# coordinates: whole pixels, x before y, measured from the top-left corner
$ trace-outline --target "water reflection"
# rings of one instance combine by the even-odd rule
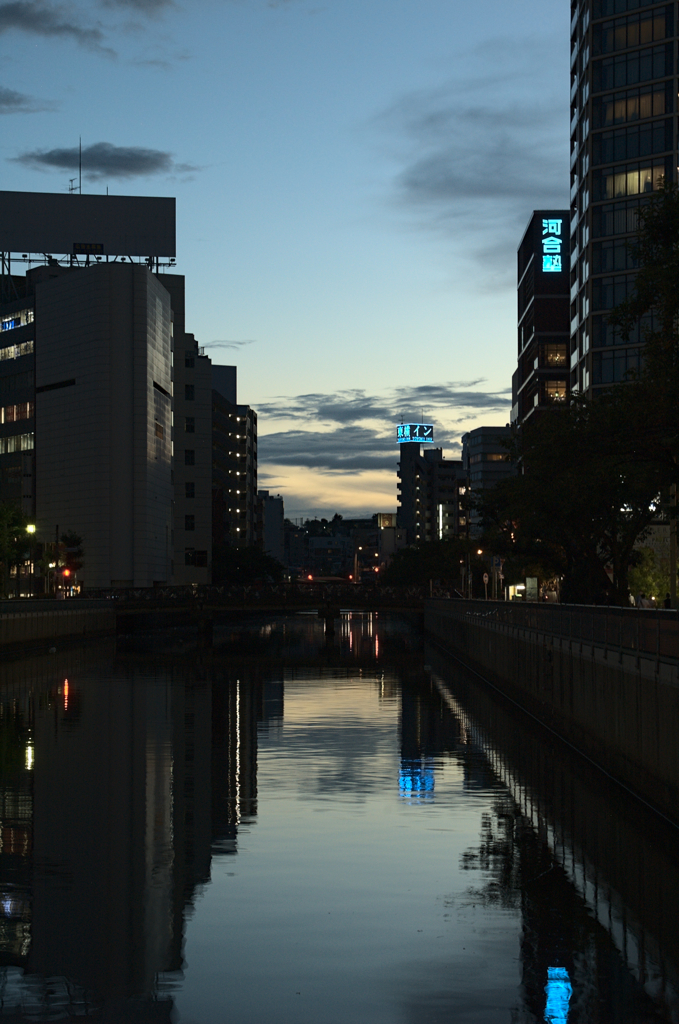
[[[0,1015],[35,1021],[81,1016],[113,1021],[273,1021],[469,1022],[627,1024],[679,1019],[677,996],[679,871],[677,838],[580,763],[573,761],[472,681],[455,672],[431,649],[425,657],[417,626],[404,620],[344,614],[333,637],[316,616],[264,618],[215,625],[215,651],[198,651],[183,635],[137,637],[116,649],[105,644],[0,666]]]

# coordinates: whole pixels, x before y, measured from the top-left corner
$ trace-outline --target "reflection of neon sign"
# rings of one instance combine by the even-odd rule
[[[562,231],[563,220],[559,218],[543,218],[542,223],[542,272],[559,272],[563,271],[562,258],[562,248],[563,244]]]
[[[419,424],[409,423],[407,424],[399,424],[397,428],[397,440],[399,444],[405,442],[428,443],[433,443],[433,424]]]
[[[424,800],[429,801],[434,800],[434,770],[432,762],[415,759],[402,758],[399,774],[399,790],[401,797],[409,798],[417,802]]]
[[[545,990],[547,996],[545,1010],[544,1019],[547,1024],[566,1024],[568,1017],[569,1002],[572,994],[572,989],[568,972],[565,968],[552,967],[548,969],[548,978]]]

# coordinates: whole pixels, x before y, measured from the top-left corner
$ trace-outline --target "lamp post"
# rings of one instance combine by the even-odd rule
[[[34,563],[35,553],[35,540],[36,526],[33,522],[32,524],[27,524],[26,531],[29,536],[29,564],[30,596],[34,597],[34,587],[35,567]]]

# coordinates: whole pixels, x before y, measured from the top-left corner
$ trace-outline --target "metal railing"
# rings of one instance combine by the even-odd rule
[[[672,610],[548,604],[458,600],[439,604],[452,611],[456,618],[472,617],[482,624],[533,631],[575,642],[666,659],[679,659],[679,613]]]

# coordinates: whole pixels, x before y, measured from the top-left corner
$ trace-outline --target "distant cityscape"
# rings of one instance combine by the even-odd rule
[[[19,507],[31,530],[30,557],[18,568],[17,593],[41,593],[50,567],[58,570],[60,537],[65,533],[79,538],[85,557],[76,578],[61,581],[63,590],[210,584],[217,558],[227,549],[256,548],[282,563],[291,574],[339,575],[355,579],[384,571],[398,548],[479,534],[480,522],[470,497],[515,471],[504,446],[512,431],[579,394],[590,397],[639,368],[644,323],[628,338],[609,326],[607,313],[630,293],[634,279],[626,247],[643,197],[674,178],[677,152],[672,8],[645,3],[614,32],[601,19],[618,12],[617,0],[596,0],[572,7],[570,208],[533,211],[517,249],[517,365],[513,377],[511,423],[475,427],[462,436],[460,460],[445,459],[430,423],[394,424],[395,510],[376,509],[366,521],[299,522],[285,518],[285,496],[257,488],[257,412],[238,395],[237,366],[215,365],[185,323],[185,278],[175,272],[175,199],[0,192],[0,502]]]

